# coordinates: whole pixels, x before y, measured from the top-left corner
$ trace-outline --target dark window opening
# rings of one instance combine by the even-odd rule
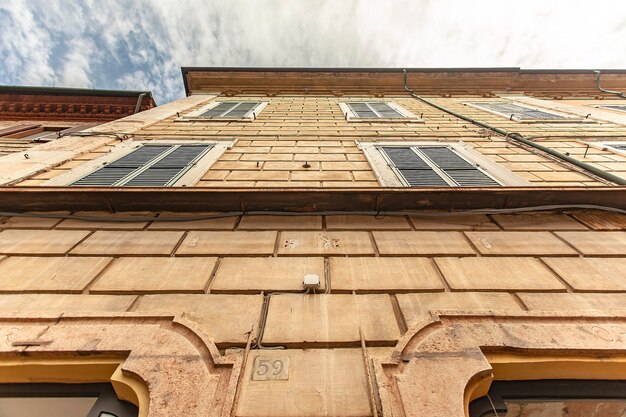
[[[0,384],[0,416],[7,417],[138,417],[138,409],[134,404],[118,399],[111,385],[104,383],[72,384],[48,383],[22,383],[18,384]]]
[[[626,381],[618,380],[531,380],[527,381],[493,381],[487,396],[481,397],[471,402],[469,406],[470,417],[621,417],[626,416]]]

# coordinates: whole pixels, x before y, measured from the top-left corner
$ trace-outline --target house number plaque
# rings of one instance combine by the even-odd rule
[[[254,363],[252,374],[252,380],[258,381],[277,380],[289,380],[289,357],[281,357],[261,356],[256,356]]]

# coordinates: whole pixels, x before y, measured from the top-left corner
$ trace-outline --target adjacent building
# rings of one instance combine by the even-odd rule
[[[435,416],[622,416],[626,410],[626,310],[626,99],[626,71],[570,71],[503,69],[338,69],[182,68],[187,97],[155,108],[147,96],[134,95],[146,111],[112,110],[99,112],[126,116],[73,133],[0,157],[0,304],[3,312],[0,343],[0,406],[14,407],[26,397],[81,397],[84,402],[65,400],[76,415],[292,417]]]
[[[131,91],[46,87],[0,86],[0,155],[24,151],[35,145],[53,140],[68,134],[82,131],[103,123],[110,122],[157,106],[150,91]]]

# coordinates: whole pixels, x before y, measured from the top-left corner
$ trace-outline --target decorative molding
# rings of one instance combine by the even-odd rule
[[[146,316],[130,313],[112,316],[101,315],[83,316],[66,315],[53,317],[21,316],[10,316],[0,317],[0,355],[14,358],[17,362],[27,354],[29,359],[38,357],[47,359],[62,358],[67,360],[98,356],[116,356],[122,358],[121,377],[117,371],[111,379],[114,385],[119,382],[129,387],[129,382],[121,382],[126,377],[139,381],[148,389],[148,404],[139,400],[140,417],[173,416],[229,417],[234,405],[236,388],[243,361],[243,355],[223,357],[209,338],[186,321],[170,316]],[[70,373],[65,376],[68,382],[77,382],[77,374]],[[52,382],[62,382],[57,372]],[[36,382],[44,382],[45,377],[40,377]]]
[[[507,378],[530,379],[539,368],[541,378],[562,378],[579,369],[579,377],[591,379],[609,378],[616,376],[611,367],[617,366],[625,370],[626,344],[626,317],[622,311],[611,315],[597,315],[581,316],[574,313],[527,313],[513,314],[497,313],[483,314],[468,312],[436,312],[415,323],[401,338],[388,361],[374,359],[373,363],[378,385],[382,410],[385,415],[432,417],[465,417],[470,400],[486,394],[492,379],[499,377],[498,372]],[[590,361],[605,365],[592,374],[590,365],[582,368],[578,364]],[[519,366],[525,363],[537,363],[538,356],[546,366]],[[496,356],[516,353],[512,356],[499,361]]]

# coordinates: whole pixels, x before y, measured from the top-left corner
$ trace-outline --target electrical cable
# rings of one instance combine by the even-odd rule
[[[574,209],[597,210],[626,214],[626,209],[589,204],[564,204],[562,205],[548,205],[498,209],[483,209],[445,212],[441,211],[435,211],[429,212],[412,210],[408,211],[325,211],[307,212],[267,211],[241,211],[189,216],[171,216],[160,217],[138,216],[88,216],[57,213],[32,213],[0,212],[1,217],[28,217],[37,218],[70,219],[99,222],[135,222],[142,221],[165,222],[182,222],[198,220],[206,220],[230,217],[265,215],[287,216],[322,215],[330,216],[335,215],[402,216],[448,217],[461,216],[472,214],[499,214]]]
[[[272,295],[282,295],[305,294],[310,294],[310,289],[308,288],[304,290],[299,292],[281,292],[279,291],[275,292],[271,292],[264,295],[263,303],[261,311],[261,316],[259,324],[259,328],[257,332],[256,340],[254,344],[251,348],[263,350],[283,350],[287,348],[284,346],[263,346],[261,342],[263,337],[268,315],[269,309],[269,305],[270,299]]]

